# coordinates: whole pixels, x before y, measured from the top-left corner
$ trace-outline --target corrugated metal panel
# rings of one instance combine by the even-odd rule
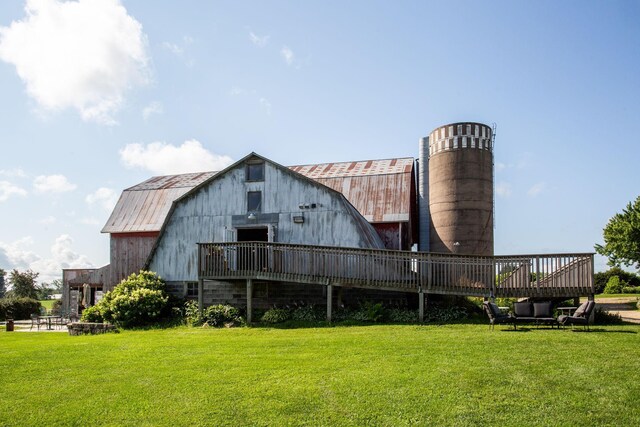
[[[411,213],[411,188],[414,160],[410,158],[393,159],[292,166],[290,169],[342,193],[369,222],[409,221]],[[214,176],[216,172],[195,173],[153,177],[144,182],[124,190],[117,204],[102,231],[104,233],[147,232],[160,230],[170,209],[172,202],[206,180]]]
[[[142,183],[124,190],[117,204],[102,231],[104,233],[148,232],[160,230],[170,209],[172,202],[183,195],[197,185],[214,176],[217,172],[197,173],[154,177]]]
[[[412,203],[411,190],[414,160],[410,158],[393,159],[298,166],[290,167],[295,171],[333,189],[342,193],[369,222],[384,222],[409,221],[412,210]]]
[[[351,162],[330,163],[292,166],[290,168],[294,171],[313,179],[333,178],[338,177],[372,175],[399,174],[410,172],[413,167],[414,158],[397,158],[399,159],[370,160]]]

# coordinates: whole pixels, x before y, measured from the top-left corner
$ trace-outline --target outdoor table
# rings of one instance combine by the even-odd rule
[[[40,316],[41,319],[45,319],[47,322],[47,328],[48,330],[52,330],[52,320],[56,319],[60,319],[63,317],[61,316]]]

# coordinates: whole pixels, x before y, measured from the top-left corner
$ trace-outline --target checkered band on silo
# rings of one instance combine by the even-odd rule
[[[441,152],[463,149],[485,150],[492,151],[492,130],[489,126],[479,123],[466,122],[462,123],[455,123],[442,126],[432,131],[429,136],[429,157]]]

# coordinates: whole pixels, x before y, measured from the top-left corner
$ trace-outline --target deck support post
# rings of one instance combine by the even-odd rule
[[[329,281],[327,281],[327,306],[326,321],[330,323],[332,319],[332,302],[333,298],[332,297],[332,293],[333,287]]]
[[[253,286],[252,279],[247,279],[246,282],[247,304],[247,324],[251,324],[252,322],[252,300]]]
[[[424,322],[424,303],[425,297],[424,292],[420,286],[418,294],[419,294],[419,322],[422,323]]]
[[[203,296],[204,292],[203,293],[204,285],[204,279],[199,279],[198,284],[198,309],[201,315],[203,311],[204,300]]]

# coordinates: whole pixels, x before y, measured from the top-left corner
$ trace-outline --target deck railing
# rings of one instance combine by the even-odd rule
[[[493,296],[517,297],[532,296],[550,297],[588,295],[593,293],[593,254],[569,254],[506,256],[474,256],[402,251],[329,247],[258,242],[235,242],[231,243],[199,243],[199,278],[204,279],[230,280],[235,279],[257,279],[315,284],[322,284],[401,291],[488,297]]]

